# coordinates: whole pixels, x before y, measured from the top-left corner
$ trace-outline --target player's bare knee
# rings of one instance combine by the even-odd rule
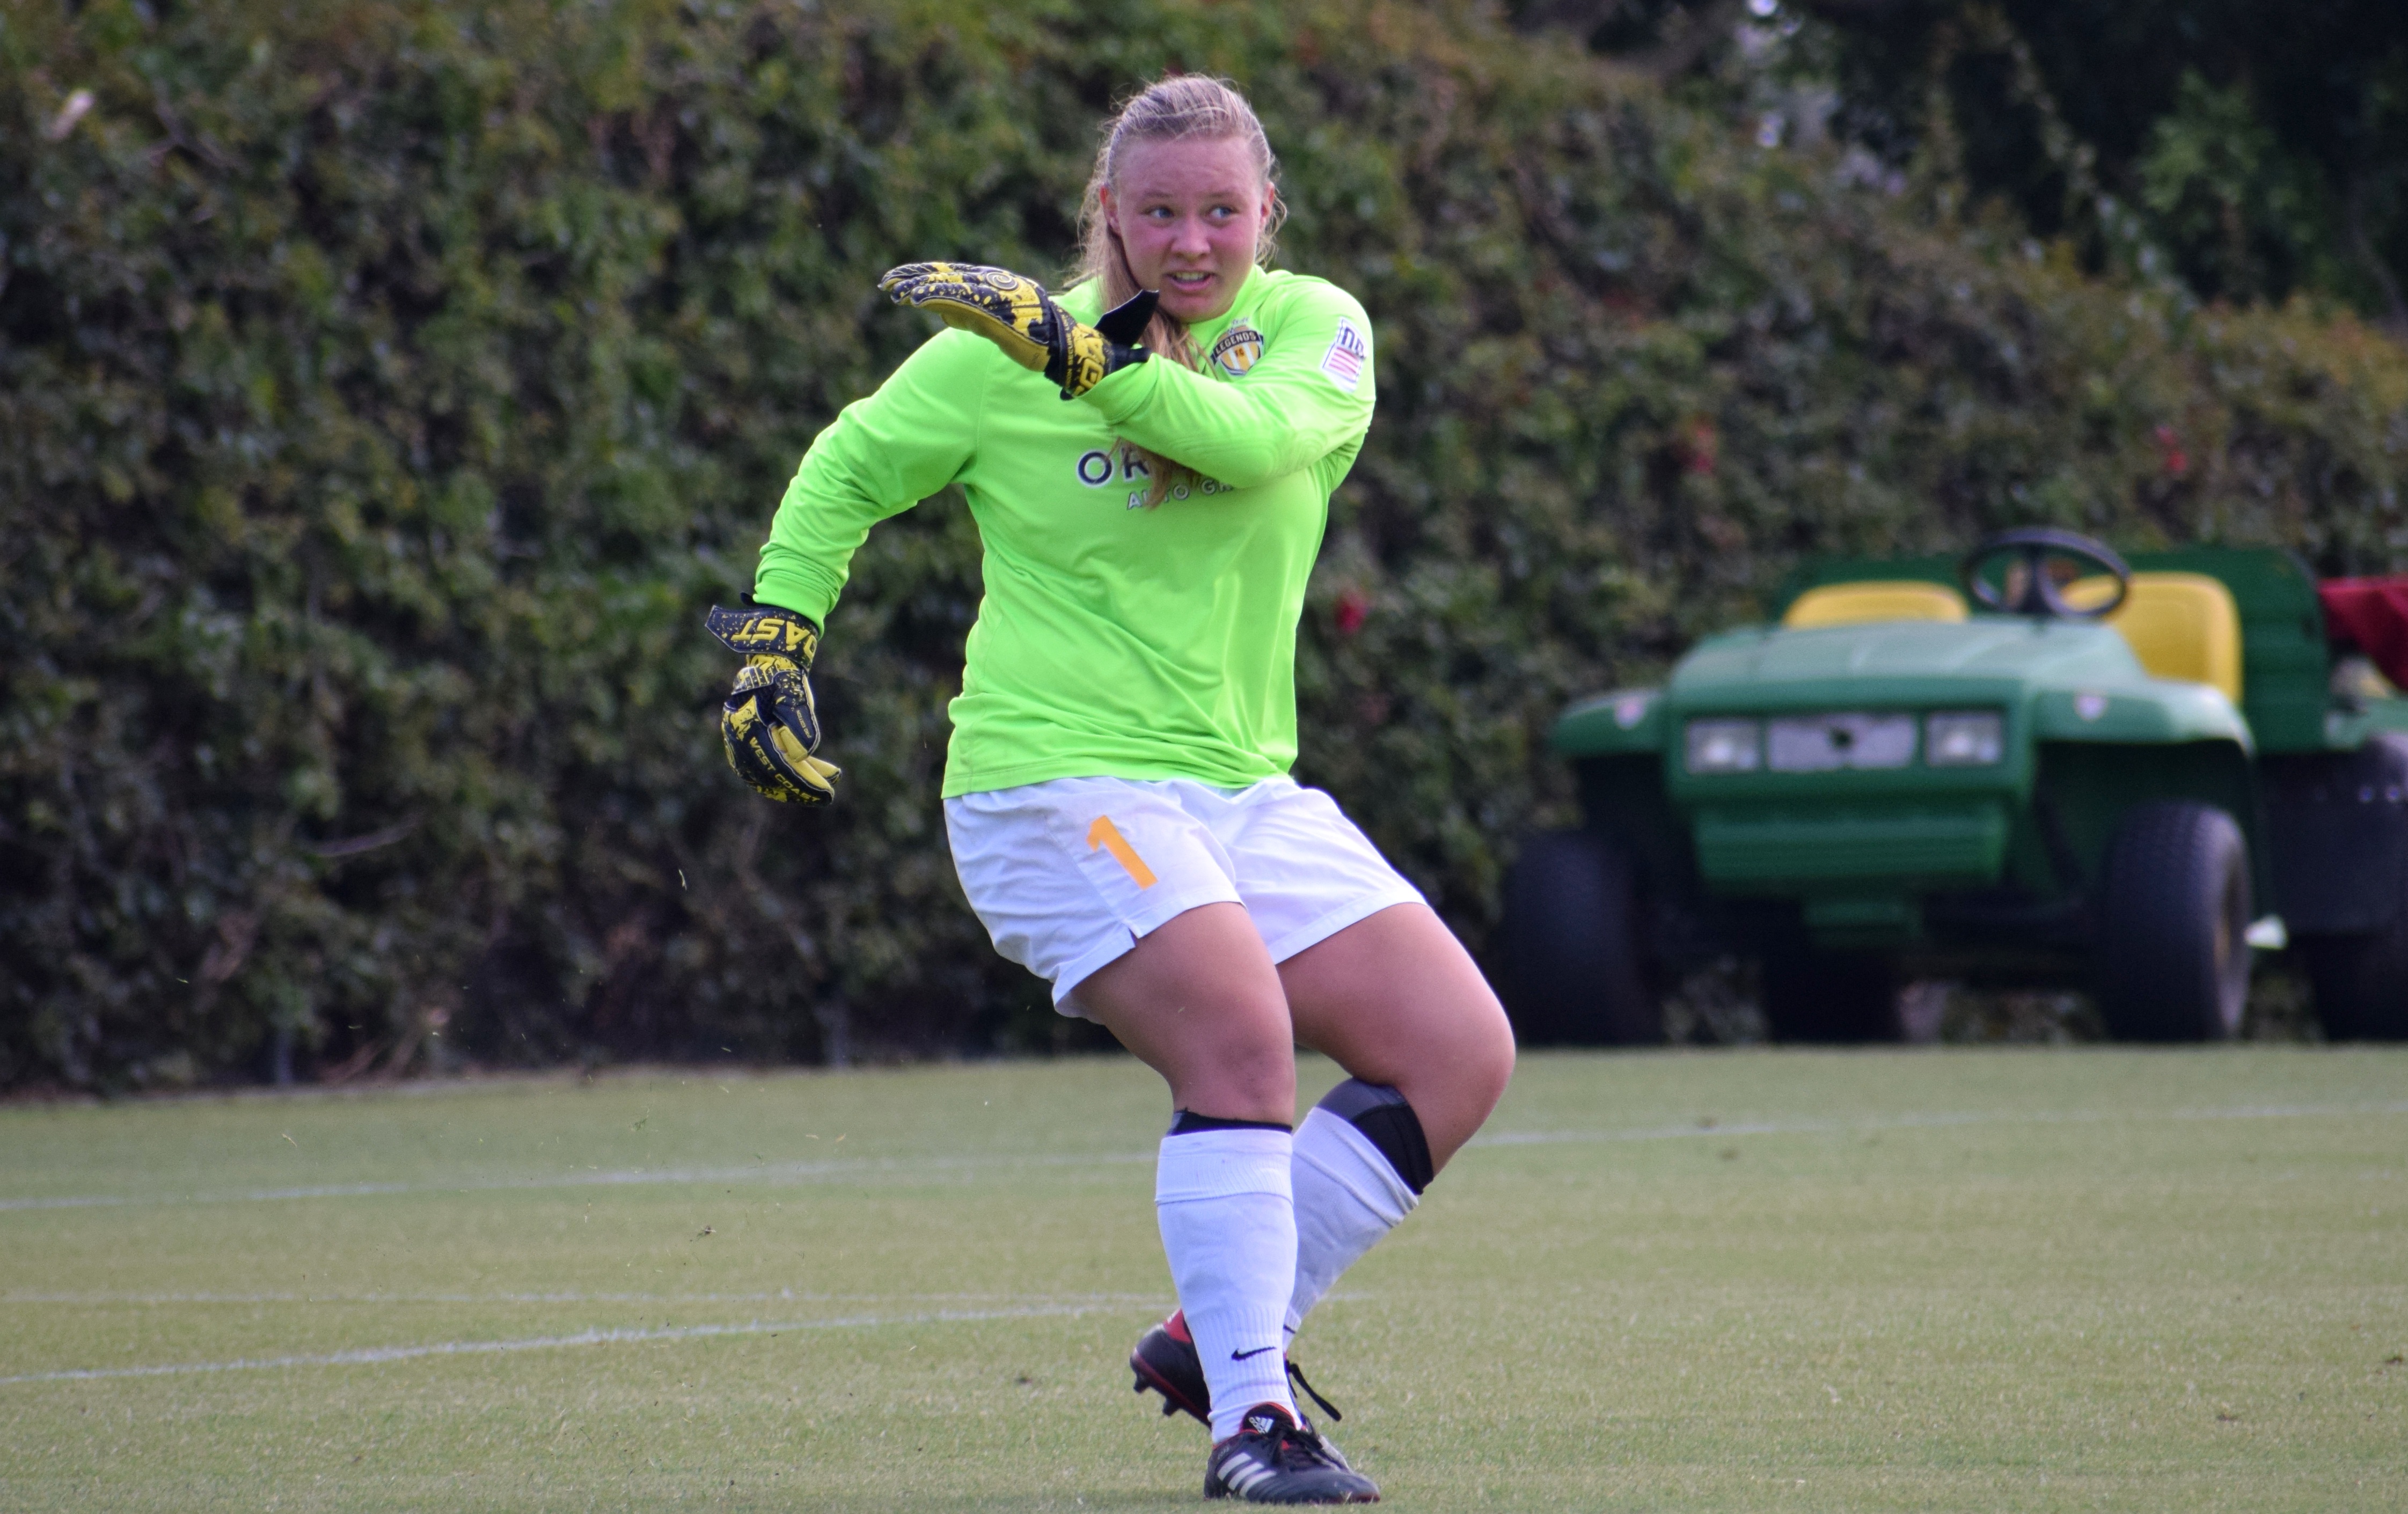
[[[1484,1119],[1502,1096],[1515,1068],[1518,1052],[1512,1027],[1503,1011],[1492,997],[1473,1050],[1464,1060],[1463,1077],[1481,1099]]]
[[[1396,1079],[1397,1087],[1409,1099],[1425,1124],[1437,1166],[1443,1167],[1454,1152],[1480,1128],[1498,1103],[1513,1071],[1516,1053],[1511,1029],[1491,999],[1485,1015],[1475,1008],[1455,1021],[1454,1032],[1420,1049]]]
[[[1501,1096],[1515,1066],[1516,1050],[1509,1021],[1492,995],[1484,995],[1454,1020],[1454,1032],[1422,1056],[1412,1082],[1443,1098],[1450,1106],[1476,1110],[1482,1120]]]
[[[1286,1122],[1293,1118],[1296,1078],[1293,1046],[1284,1034],[1252,1025],[1239,1019],[1200,1047],[1195,1064],[1171,1078],[1174,1095],[1182,1108],[1224,1118]]]
[[[1293,1044],[1283,1038],[1230,1049],[1223,1064],[1226,1081],[1255,1104],[1283,1110],[1283,1119],[1292,1116],[1295,1104],[1296,1072]]]

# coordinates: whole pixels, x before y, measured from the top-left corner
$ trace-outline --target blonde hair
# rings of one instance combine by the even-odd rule
[[[1119,234],[1103,209],[1101,191],[1115,183],[1125,151],[1136,143],[1186,139],[1238,140],[1246,147],[1271,202],[1271,214],[1257,241],[1255,262],[1267,267],[1276,250],[1276,234],[1286,214],[1274,182],[1277,162],[1257,117],[1244,97],[1227,80],[1209,76],[1174,74],[1159,79],[1125,102],[1105,128],[1081,209],[1082,251],[1071,282],[1097,281],[1108,310],[1140,293]],[[1144,344],[1153,353],[1196,370],[1200,364],[1185,324],[1158,309],[1143,336]],[[1152,480],[1146,506],[1157,505],[1170,490],[1174,474],[1188,471],[1124,441],[1121,446],[1145,464]]]

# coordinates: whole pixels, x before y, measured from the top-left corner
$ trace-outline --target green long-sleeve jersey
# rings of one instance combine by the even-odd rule
[[[943,792],[946,797],[1070,777],[1182,778],[1237,787],[1288,770],[1296,755],[1294,644],[1308,577],[1325,530],[1328,498],[1359,452],[1374,407],[1369,322],[1354,298],[1320,279],[1254,270],[1227,315],[1192,328],[1201,371],[1159,359],[1115,372],[1074,403],[976,335],[946,330],[919,348],[876,393],[850,406],[813,441],[782,501],[760,561],[755,597],[825,621],[870,525],[958,481],[983,539],[984,595],[969,636]],[[1182,464],[1199,477],[1146,509],[1151,480],[1123,441]],[[1090,283],[1061,297],[1076,317],[1096,320],[1101,293]]]

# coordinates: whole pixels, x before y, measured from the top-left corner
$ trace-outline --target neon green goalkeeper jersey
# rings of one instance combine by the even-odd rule
[[[781,505],[757,572],[756,598],[825,621],[869,526],[958,481],[983,539],[984,594],[968,642],[943,792],[947,797],[1078,776],[1192,779],[1234,788],[1287,771],[1296,757],[1295,642],[1308,576],[1325,531],[1328,498],[1359,452],[1374,407],[1369,323],[1356,300],[1318,279],[1254,270],[1226,316],[1191,328],[1201,372],[1161,358],[1115,372],[1075,402],[975,335],[946,330],[925,343],[873,394],[849,407],[812,443]],[[1197,475],[1153,507],[1143,507],[1152,481],[1124,442],[1181,463]],[[1100,291],[1091,283],[1067,292],[1061,303],[1083,321],[1099,316]]]

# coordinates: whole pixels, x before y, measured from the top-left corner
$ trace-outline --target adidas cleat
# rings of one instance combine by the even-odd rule
[[[1163,1394],[1165,1418],[1182,1411],[1210,1426],[1211,1395],[1193,1337],[1181,1309],[1146,1332],[1133,1349],[1128,1361],[1135,1377],[1134,1391],[1141,1394],[1150,1389]],[[1335,1422],[1343,1421],[1342,1413],[1313,1389],[1291,1360],[1284,1364],[1290,1378]]]
[[[1307,1424],[1297,1422],[1283,1406],[1264,1403],[1248,1411],[1237,1434],[1212,1447],[1203,1493],[1207,1499],[1232,1498],[1265,1504],[1344,1504],[1379,1502],[1378,1485],[1355,1471]]]

